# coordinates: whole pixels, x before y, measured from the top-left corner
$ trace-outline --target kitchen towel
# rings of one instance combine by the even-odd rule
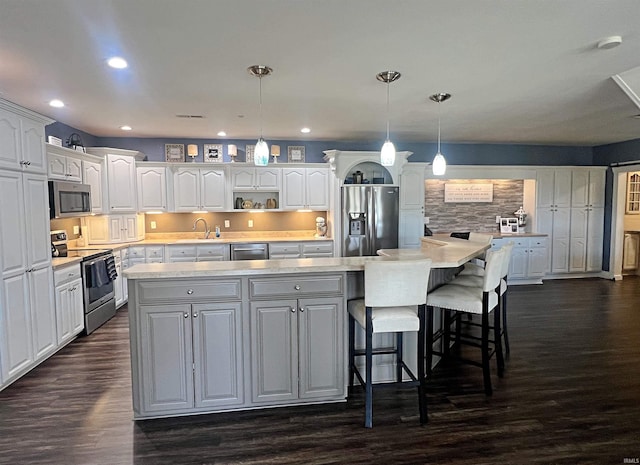
[[[116,269],[115,260],[113,256],[110,256],[105,259],[108,274],[111,281],[113,281],[118,277]]]
[[[98,288],[107,284],[111,281],[105,260],[99,260],[89,265],[88,264],[89,269],[87,275],[88,280],[87,285],[90,288]]]

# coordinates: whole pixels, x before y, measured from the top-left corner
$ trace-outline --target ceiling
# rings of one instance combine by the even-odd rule
[[[379,71],[398,70],[403,76],[389,87],[391,140],[411,142],[434,141],[437,137],[438,104],[427,99],[430,94],[449,91],[453,98],[440,105],[443,141],[594,146],[640,138],[640,110],[610,77],[640,65],[640,2],[633,0],[224,0],[0,0],[0,96],[96,136],[217,139],[216,132],[226,130],[228,139],[253,139],[260,133],[259,80],[246,72],[249,65],[262,64],[273,67],[273,75],[262,79],[264,135],[266,139],[380,141],[385,139],[387,86],[374,78]],[[603,51],[595,46],[600,39],[616,34],[623,37],[621,46]],[[123,56],[129,63],[127,70],[111,70],[104,61],[113,54]],[[51,98],[63,99],[67,106],[58,110],[47,105]],[[118,128],[126,123],[134,129],[126,133]],[[303,125],[311,128],[311,134],[300,134]],[[201,115],[201,118],[179,118],[175,115]]]

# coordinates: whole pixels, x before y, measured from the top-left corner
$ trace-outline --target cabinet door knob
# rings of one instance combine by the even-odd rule
[[[296,308],[295,307],[291,307],[291,312],[294,313],[296,312]]]
[[[185,312],[183,315],[184,318],[188,318],[189,317],[189,313]]]
[[[194,312],[193,314],[193,318],[197,318],[198,316],[198,312]]]
[[[296,290],[300,290],[300,285],[295,285],[294,288]]]
[[[193,289],[188,289],[187,292],[188,295],[194,294],[192,293],[194,292]]]
[[[302,312],[304,312],[304,308],[302,307],[300,307],[299,311]]]

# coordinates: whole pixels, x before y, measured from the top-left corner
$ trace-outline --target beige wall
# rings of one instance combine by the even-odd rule
[[[624,218],[624,230],[627,231],[640,231],[640,215],[635,214],[633,215],[625,215]]]
[[[66,230],[69,240],[77,239],[78,235],[73,234],[73,226],[80,226],[80,218],[67,218],[65,219],[54,219],[50,221],[50,231],[59,230]]]
[[[268,231],[280,231],[315,230],[316,217],[321,216],[326,218],[326,212],[262,212],[258,213],[240,212],[177,213],[145,214],[145,233],[191,232],[196,218],[203,217],[213,232],[216,225],[220,226],[221,232]],[[230,220],[230,228],[224,228],[224,219]],[[204,231],[204,225],[200,222],[197,226],[197,231]],[[248,227],[249,219],[253,220],[253,228]],[[156,229],[150,228],[153,220],[156,224]]]
[[[425,192],[425,214],[430,220],[428,227],[435,233],[446,233],[454,231],[465,231],[488,232],[499,231],[499,226],[495,220],[495,216],[510,217],[515,217],[514,213],[524,202],[524,180],[516,180],[465,179],[461,180],[451,179],[449,180],[427,180]],[[493,203],[444,203],[444,187],[445,183],[469,183],[484,184],[489,183],[493,184]]]

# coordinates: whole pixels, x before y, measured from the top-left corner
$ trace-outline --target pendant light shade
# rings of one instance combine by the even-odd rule
[[[260,82],[259,91],[260,124],[260,135],[256,143],[254,150],[254,164],[258,166],[267,166],[269,159],[269,147],[263,137],[262,126],[262,85],[261,81],[264,76],[269,76],[272,72],[272,68],[264,65],[253,65],[248,68],[248,72],[252,75],[258,77]]]
[[[429,98],[433,101],[438,103],[438,145],[437,152],[433,160],[432,165],[432,171],[433,175],[440,176],[444,175],[446,171],[446,161],[444,157],[441,152],[441,145],[440,128],[441,124],[440,113],[440,103],[449,99],[451,95],[447,93],[438,93],[430,96]]]
[[[396,151],[394,144],[390,141],[389,132],[389,105],[390,83],[398,80],[402,75],[396,71],[385,71],[377,74],[376,77],[379,81],[387,83],[387,125],[386,140],[381,149],[381,164],[384,166],[393,166],[395,162]]]

